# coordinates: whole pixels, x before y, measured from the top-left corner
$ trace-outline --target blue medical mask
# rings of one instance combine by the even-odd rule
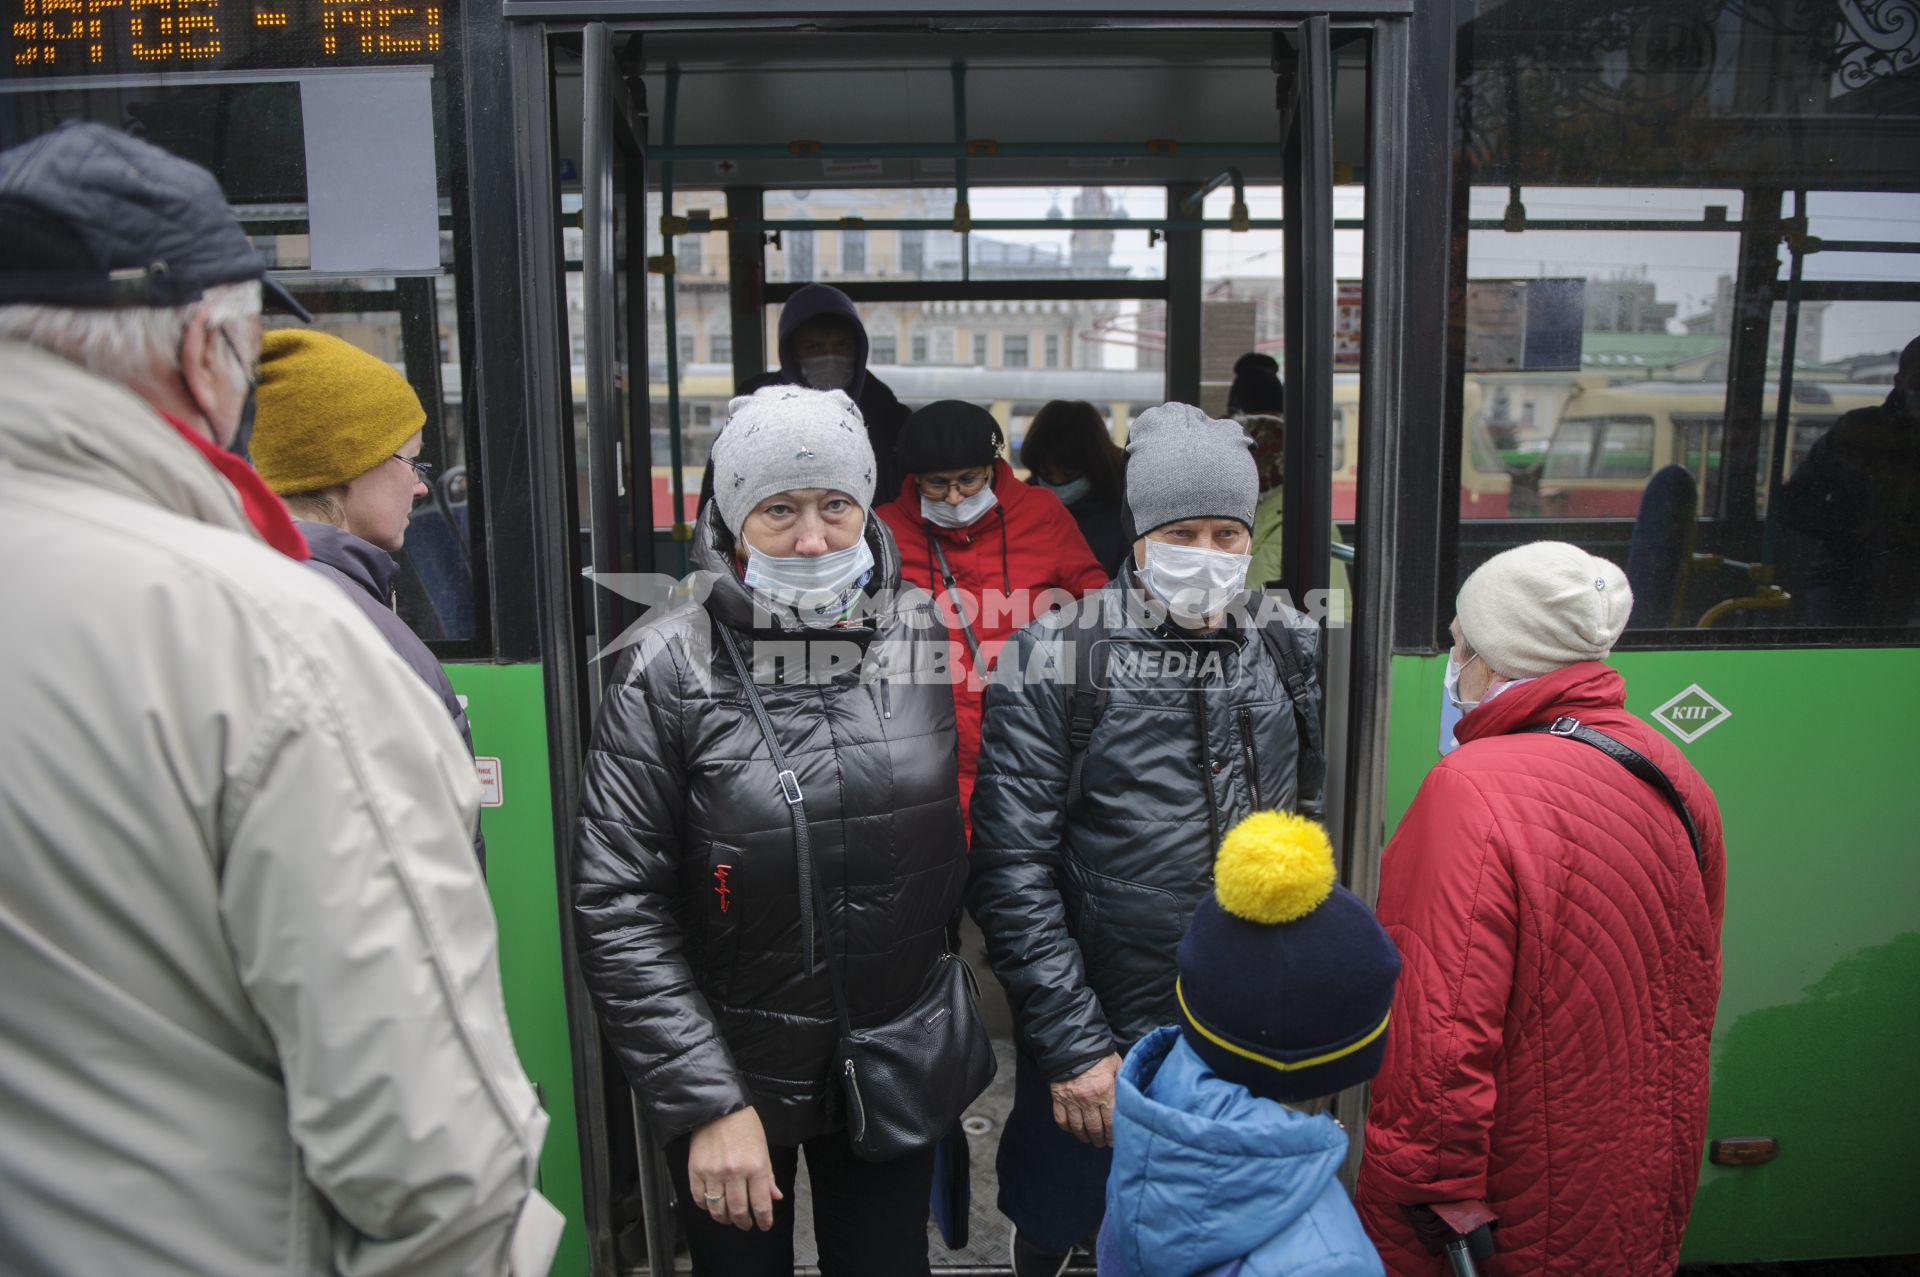
[[[934,500],[921,495],[921,513],[927,521],[949,529],[962,529],[979,520],[997,504],[997,498],[990,483],[971,496],[966,497],[957,504]]]
[[[816,556],[772,556],[750,547],[743,581],[751,589],[777,603],[793,609],[804,626],[827,628],[846,618],[854,606],[862,584],[869,578],[875,562],[863,532],[852,547]]]
[[[1054,485],[1036,477],[1036,482],[1042,487],[1052,492],[1066,505],[1071,507],[1086,497],[1091,492],[1091,479],[1085,475],[1063,484]]]

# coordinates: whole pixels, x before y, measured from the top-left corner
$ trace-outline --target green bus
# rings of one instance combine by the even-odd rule
[[[1057,395],[1092,399],[1116,420],[1161,397],[1222,409],[1233,360],[1257,348],[1281,357],[1287,401],[1287,589],[1324,588],[1334,525],[1354,552],[1352,624],[1328,635],[1329,808],[1349,885],[1371,894],[1382,845],[1436,755],[1447,630],[1456,583],[1498,549],[1549,536],[1631,563],[1688,556],[1687,597],[1630,629],[1616,656],[1637,710],[1675,737],[1720,797],[1730,860],[1710,1139],[1684,1256],[1705,1264],[1920,1253],[1907,1156],[1920,1142],[1920,1016],[1920,784],[1920,616],[1808,607],[1809,540],[1779,518],[1787,432],[1776,407],[1817,382],[1883,387],[1920,321],[1920,30],[1912,0],[1205,0],[1179,5],[1128,0],[853,0],[796,7],[773,0],[0,0],[0,146],[84,117],[127,129],[210,167],[272,267],[326,326],[403,369],[430,409],[426,456],[444,477],[416,514],[403,567],[402,611],[444,660],[473,720],[508,1007],[522,1059],[552,1115],[541,1185],[570,1221],[557,1273],[672,1272],[670,1192],[625,1080],[608,1063],[575,963],[568,904],[572,806],[606,663],[594,659],[655,597],[621,582],[683,571],[689,500],[732,383],[768,368],[780,303],[809,280],[836,284],[861,308],[879,366],[981,392],[1018,420]],[[1578,512],[1519,497],[1573,395],[1648,380],[1700,384],[1718,452],[1685,526],[1638,517],[1636,467],[1620,510]],[[1515,498],[1491,502],[1460,473],[1470,419],[1500,434]],[[997,1272],[991,1201],[975,1200],[976,1247],[935,1257],[954,1271]],[[1334,509],[1335,415],[1353,508]],[[1335,374],[1358,373],[1357,401],[1335,404]]]

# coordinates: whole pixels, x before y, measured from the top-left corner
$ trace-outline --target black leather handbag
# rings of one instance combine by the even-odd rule
[[[854,1029],[813,862],[810,832],[802,790],[777,741],[771,721],[732,633],[723,625],[715,625],[768,747],[794,827],[804,958],[809,973],[816,969],[815,936],[817,931],[841,1028],[834,1067],[842,1089],[850,1147],[863,1160],[884,1162],[933,1146],[992,1081],[998,1065],[977,1004],[978,988],[969,964],[955,952],[943,953],[913,1004],[902,1015],[878,1025]]]

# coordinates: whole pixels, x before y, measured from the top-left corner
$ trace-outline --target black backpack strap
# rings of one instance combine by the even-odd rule
[[[1607,755],[1636,777],[1655,788],[1664,798],[1680,819],[1692,848],[1698,867],[1704,868],[1704,857],[1698,830],[1691,814],[1670,778],[1653,762],[1628,745],[1569,716],[1563,716],[1553,722],[1521,729],[1525,733],[1542,733],[1579,741]]]
[[[1301,652],[1292,626],[1283,621],[1259,627],[1260,637],[1276,664],[1294,710],[1303,741],[1308,749],[1317,756],[1324,753],[1322,728],[1315,700],[1315,675]],[[1258,616],[1264,600],[1256,595],[1249,600],[1249,613]]]
[[[1083,767],[1093,733],[1106,708],[1109,694],[1106,676],[1109,646],[1104,614],[1104,601],[1096,598],[1092,624],[1063,631],[1064,641],[1080,645],[1074,655],[1075,681],[1069,705],[1069,750],[1070,764],[1067,793],[1067,811],[1072,814],[1080,809],[1084,798]]]

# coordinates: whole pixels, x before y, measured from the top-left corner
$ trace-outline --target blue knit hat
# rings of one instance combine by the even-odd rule
[[[1331,844],[1324,826],[1298,815],[1270,811],[1252,814],[1228,833],[1215,863],[1215,891],[1202,901],[1177,951],[1179,1009],[1185,1039],[1216,1073],[1263,1097],[1291,1103],[1326,1096],[1369,1080],[1380,1067],[1401,957],[1365,903],[1336,882]]]

